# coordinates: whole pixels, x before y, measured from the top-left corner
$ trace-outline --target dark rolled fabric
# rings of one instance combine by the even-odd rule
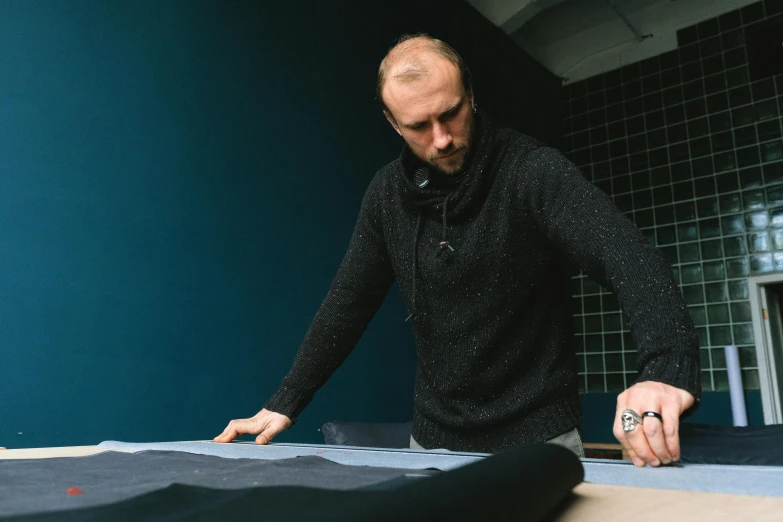
[[[286,486],[223,490],[177,484],[121,502],[78,510],[62,511],[13,517],[6,519],[16,521],[113,521],[245,520],[249,518],[261,521],[382,522],[450,520],[542,521],[568,498],[572,489],[583,480],[584,473],[580,460],[569,450],[551,443],[515,448],[458,469],[415,480],[394,490],[384,491],[377,488],[345,491]]]

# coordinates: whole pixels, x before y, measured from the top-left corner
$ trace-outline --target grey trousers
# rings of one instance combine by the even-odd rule
[[[584,458],[584,452],[581,439],[578,430],[575,428],[571,430],[546,441],[546,443],[554,444],[562,446],[570,450],[580,458]],[[426,450],[414,440],[413,436],[410,437],[410,448],[420,450]]]

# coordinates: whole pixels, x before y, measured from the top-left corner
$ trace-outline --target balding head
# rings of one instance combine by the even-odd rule
[[[377,86],[378,98],[383,106],[385,116],[394,129],[406,142],[412,153],[444,174],[456,174],[462,171],[473,141],[474,116],[475,108],[469,73],[462,60],[454,49],[441,41],[427,36],[418,35],[411,37],[403,37],[387,54],[380,66]]]
[[[398,41],[388,52],[381,63],[379,68],[376,89],[377,98],[386,112],[389,112],[382,94],[386,81],[391,80],[402,83],[412,83],[425,78],[429,75],[436,62],[446,60],[455,66],[460,73],[462,84],[466,94],[472,95],[472,87],[470,73],[460,55],[450,46],[444,42],[424,34],[404,35]]]

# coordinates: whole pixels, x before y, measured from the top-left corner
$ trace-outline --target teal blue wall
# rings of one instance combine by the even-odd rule
[[[221,2],[18,2],[0,4],[0,291],[0,447],[94,443],[104,439],[155,440],[206,438],[219,433],[230,418],[256,412],[282,378],[343,253],[364,186],[382,159],[396,153],[399,146],[380,118],[364,118],[362,142],[349,97],[333,82],[323,82],[329,63],[304,63],[299,57],[313,44],[286,34],[279,18]],[[369,415],[380,409],[390,416],[405,416],[410,388],[411,344],[400,305],[394,299],[340,379],[325,393],[332,415]],[[404,399],[390,403],[388,393],[399,393]]]
[[[347,246],[362,193],[375,170],[398,154],[401,144],[373,102],[375,67],[395,35],[425,29],[454,43],[474,66],[479,104],[489,109],[510,105],[497,119],[555,143],[559,118],[535,118],[536,112],[559,107],[558,83],[463,2],[434,2],[409,17],[414,2],[299,2],[290,6],[238,1],[9,1],[0,3],[0,385],[0,447],[89,444],[108,439],[140,441],[202,439],[217,435],[231,418],[253,415],[280,383]],[[402,421],[410,417],[414,362],[412,339],[398,292],[393,291],[358,348],[283,440],[322,441],[317,429],[326,419]],[[511,93],[551,92],[551,102],[526,103]]]

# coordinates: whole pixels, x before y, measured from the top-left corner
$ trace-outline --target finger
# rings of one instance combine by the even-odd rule
[[[645,435],[643,426],[638,425],[634,430],[626,434],[627,439],[636,455],[639,462],[635,459],[634,462],[637,466],[643,466],[647,464],[654,466],[660,465],[660,461],[651,448]]]
[[[256,438],[256,444],[264,445],[269,443],[281,430],[276,430],[269,426],[261,432]]]
[[[626,407],[623,393],[618,398],[616,413],[613,429],[613,433],[615,437],[620,443],[635,465],[639,466],[643,466],[644,462],[639,459],[634,451],[632,446],[628,440],[627,435],[624,431],[622,425],[621,416],[622,412]]]
[[[214,437],[213,442],[230,442],[239,434],[233,429],[230,423],[219,436]]]
[[[645,462],[638,456],[630,443],[627,439],[624,431],[620,425],[619,429],[619,433],[616,425],[614,432],[616,438],[622,445],[625,453],[635,466],[641,467],[645,467]]]
[[[642,427],[645,436],[653,454],[657,458],[658,462],[650,462],[654,467],[661,463],[668,464],[672,461],[666,442],[663,431],[663,425],[662,421],[655,417],[648,416],[644,416]],[[647,411],[656,411],[654,410],[644,410]]]
[[[623,445],[635,466],[644,467],[647,463],[655,466],[659,465],[659,461],[650,447],[645,436],[643,425],[638,425],[631,431],[625,432],[622,425],[622,413],[628,406],[625,400],[621,400],[618,396],[618,408],[615,423],[615,433]]]
[[[644,461],[640,459],[633,449],[629,449],[631,450],[627,450],[627,451],[629,458],[634,464],[635,465],[639,467],[644,467],[645,465]]]
[[[680,461],[679,427],[679,412],[677,406],[666,406],[661,413],[663,419],[663,423],[662,427],[667,448],[670,455],[673,461]]]
[[[660,465],[660,460],[650,446],[645,435],[643,425],[637,425],[632,431],[624,432],[621,417],[624,410],[629,408],[636,412],[643,411],[653,411],[652,406],[656,403],[643,400],[645,393],[640,393],[638,385],[635,385],[618,396],[618,406],[615,421],[615,435],[622,443],[633,463],[637,466],[642,467],[648,464],[655,466]],[[650,408],[643,410],[636,409],[639,404],[650,406]],[[624,439],[625,443],[621,441]]]
[[[240,435],[252,432],[252,422],[248,419],[241,419],[239,420],[232,420],[221,434],[213,440],[216,442],[223,442],[225,443],[230,442]]]

